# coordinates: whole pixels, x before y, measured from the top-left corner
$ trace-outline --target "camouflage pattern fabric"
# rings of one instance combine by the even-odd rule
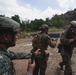
[[[47,66],[47,60],[49,56],[49,52],[47,55],[45,52],[46,49],[47,51],[48,46],[52,47],[53,49],[56,45],[56,43],[52,41],[50,37],[45,33],[40,33],[36,35],[33,39],[32,43],[33,49],[32,50],[34,51],[39,48],[41,49],[41,55],[37,56],[35,59],[36,65],[33,75],[38,75],[39,70],[40,68],[40,75],[45,75],[45,73]],[[38,39],[35,38],[38,36]]]
[[[71,61],[72,54],[73,52],[73,48],[76,47],[75,45],[76,43],[75,41],[71,42],[70,43],[70,39],[75,39],[76,38],[76,34],[74,30],[73,32],[73,29],[76,30],[76,29],[73,28],[71,30],[71,27],[69,28],[63,33],[62,34],[60,38],[62,48],[61,46],[60,51],[60,53],[62,57],[62,62],[59,63],[59,64],[61,67],[62,70],[64,65],[65,65],[64,75],[72,75]],[[62,54],[62,52],[63,52],[63,53]]]
[[[16,75],[15,72],[13,65],[13,64],[12,60],[17,59],[27,59],[31,58],[31,55],[33,54],[29,53],[15,53],[11,51],[7,50],[0,49],[0,75]],[[29,72],[26,74],[29,75],[33,75],[31,73],[29,74]]]
[[[43,50],[47,50],[48,45],[53,48],[56,46],[56,42],[55,44],[50,37],[51,36],[49,36],[45,33],[40,33],[38,34],[33,38],[32,43],[33,48],[37,48],[35,49],[39,48]]]

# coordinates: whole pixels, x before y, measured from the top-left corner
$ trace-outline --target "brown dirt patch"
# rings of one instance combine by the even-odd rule
[[[53,48],[48,47],[48,50],[50,54],[48,61],[48,63],[46,64],[48,64],[46,72],[46,75],[63,75],[63,71],[60,70],[58,64],[61,60],[61,57],[59,53],[58,54],[58,49],[57,48],[51,49]],[[30,52],[30,51],[32,48],[31,44],[31,40],[29,39],[22,39],[17,41],[17,45],[14,47],[8,48],[12,51],[17,52]],[[13,61],[16,72],[17,75],[25,75],[27,70],[28,62],[28,60],[26,59],[22,60],[15,60]],[[74,49],[73,52],[72,60],[72,64],[73,74],[76,75],[76,49]]]

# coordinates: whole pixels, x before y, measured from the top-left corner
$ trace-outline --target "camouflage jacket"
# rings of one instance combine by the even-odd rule
[[[59,45],[58,50],[59,48],[59,52],[62,52],[60,53],[65,54],[65,52],[69,52],[68,53],[72,52],[73,48],[76,47],[76,41],[70,41],[71,39],[75,39],[76,37],[76,33],[71,32],[68,28],[67,30],[64,30],[66,31],[62,33],[60,39],[61,45]]]
[[[51,36],[49,36],[45,33],[40,33],[38,34],[33,38],[32,43],[33,48],[38,49],[36,48],[40,48],[42,50],[47,50],[48,45],[53,48],[56,46],[56,43],[52,41],[53,40],[49,37]]]
[[[32,53],[16,53],[18,52],[15,53],[11,51],[7,50],[0,49],[0,75],[16,75],[13,65],[13,64],[12,60],[17,59],[27,59],[31,58]],[[32,75],[32,74],[28,72],[27,75]]]
[[[72,46],[72,44],[75,45],[72,43],[75,43],[76,46],[76,42],[73,41],[73,42],[70,42],[70,39],[75,39],[76,38],[76,34],[75,34],[70,31],[69,30],[68,28],[67,30],[65,30],[64,34],[63,32],[60,38],[61,43],[67,46],[70,46],[68,45]]]

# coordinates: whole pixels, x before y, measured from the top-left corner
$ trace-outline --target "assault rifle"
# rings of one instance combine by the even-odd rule
[[[60,33],[52,33],[48,34],[51,38],[59,38],[60,37]]]
[[[51,33],[49,34],[48,34],[52,40],[52,41],[56,41],[56,43],[59,37],[60,37],[60,33]]]

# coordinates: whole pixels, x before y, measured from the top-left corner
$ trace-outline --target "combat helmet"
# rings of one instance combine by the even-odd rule
[[[6,44],[8,47],[15,46],[14,37],[17,32],[20,31],[20,27],[19,23],[18,23],[12,19],[11,19],[7,17],[0,17],[0,33],[9,33],[10,34],[11,32],[12,39],[11,43],[10,41],[3,41],[5,42],[1,41],[0,40],[0,44]]]
[[[76,27],[76,21],[72,21],[70,22],[71,26]]]
[[[49,27],[47,24],[43,24],[39,29],[43,31],[45,31],[47,29],[48,31]]]
[[[20,30],[20,26],[19,23],[18,23],[15,21],[7,17],[0,17],[0,32],[3,31],[18,32]]]

